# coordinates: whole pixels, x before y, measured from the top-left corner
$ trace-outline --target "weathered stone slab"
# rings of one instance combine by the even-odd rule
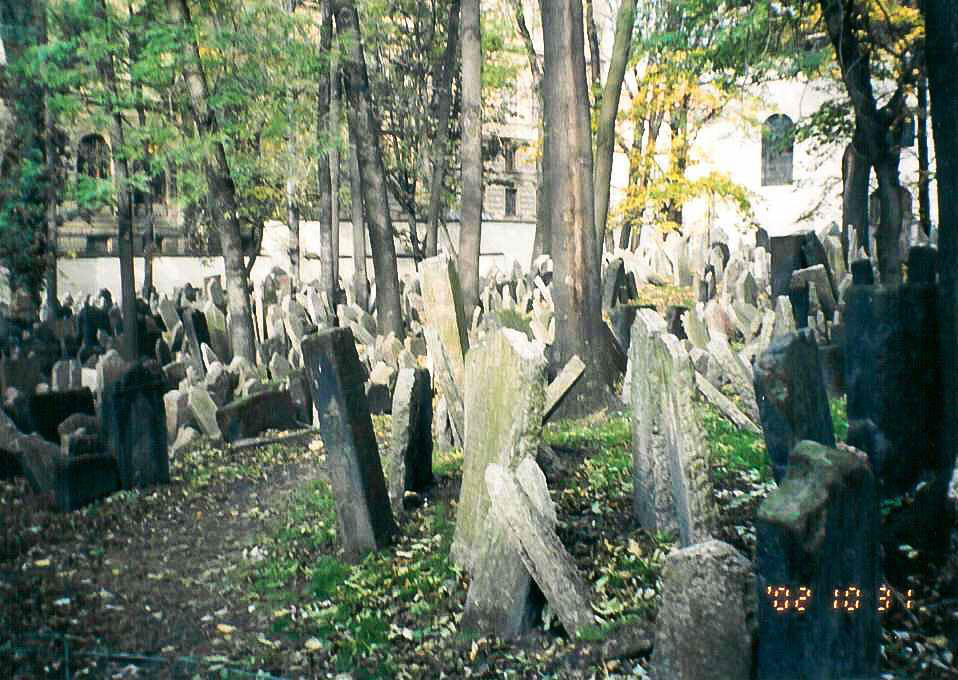
[[[566,364],[560,372],[547,388],[544,412],[544,418],[547,420],[558,405],[562,398],[575,383],[584,371],[586,364],[575,354]]]
[[[660,399],[664,386],[662,372],[657,369],[654,350],[656,338],[668,332],[664,320],[652,310],[640,310],[633,325],[630,350],[632,405],[633,479],[634,487],[633,512],[639,526],[652,531],[676,532],[677,526],[671,503],[672,484],[666,454],[665,429]]]
[[[404,369],[399,371],[393,395],[391,444],[387,464],[390,500],[395,511],[401,510],[405,491],[422,492],[432,481],[432,453],[433,449],[432,428],[432,393],[429,374],[426,369]]]
[[[230,442],[251,437],[269,429],[286,430],[295,429],[301,426],[296,419],[296,409],[287,390],[267,390],[236,400],[218,409],[215,415],[218,426],[224,440]]]
[[[449,416],[456,436],[461,442],[465,428],[465,408],[463,399],[462,382],[457,382],[453,366],[436,330],[426,326],[423,331],[432,365],[432,377],[440,393],[444,396]]]
[[[694,347],[706,348],[709,338],[709,332],[704,320],[704,306],[699,302],[695,308],[687,311],[681,316],[683,328],[688,339]]]
[[[50,388],[53,392],[74,390],[82,388],[82,367],[79,361],[75,359],[57,361],[54,365],[51,372]]]
[[[232,351],[226,315],[214,301],[210,300],[203,306],[202,311],[205,318],[210,339],[209,344],[215,354],[222,363],[229,363],[232,359]]]
[[[816,342],[813,334],[808,328],[773,339],[768,348],[756,360],[754,370],[754,387],[774,477],[779,482],[784,478],[790,452],[799,441],[812,440],[827,446],[835,446],[834,432]]]
[[[467,319],[463,308],[462,295],[458,275],[453,262],[445,256],[431,257],[420,263],[420,279],[425,315],[425,324],[434,329],[447,355],[452,377],[458,387],[462,389],[465,370],[465,356],[469,348]]]
[[[63,454],[56,464],[54,498],[57,508],[63,512],[70,512],[111,494],[120,489],[121,485],[116,458],[112,454],[98,450],[100,442],[98,436],[76,433],[64,436],[62,444]]]
[[[716,540],[710,540],[670,553],[662,569],[662,603],[657,616],[651,676],[654,680],[746,680],[753,677],[753,646],[757,632],[755,623],[756,607],[754,578],[750,561],[729,544]]]
[[[714,406],[735,425],[740,428],[756,434],[761,434],[761,429],[750,419],[727,397],[714,387],[704,375],[696,371],[695,376],[696,387],[706,400]]]
[[[759,506],[756,521],[757,542],[756,563],[759,631],[758,672],[759,680],[846,680],[850,678],[877,679],[879,672],[881,633],[879,617],[879,546],[880,514],[875,481],[864,455],[849,449],[839,450],[804,440],[791,451],[784,483]]]
[[[211,340],[206,318],[202,312],[191,307],[185,307],[182,311],[182,320],[184,331],[184,340],[193,366],[200,377],[205,376],[205,367],[201,348],[203,344],[209,345]]]
[[[336,504],[339,534],[347,559],[355,561],[367,553],[385,546],[393,540],[397,530],[390,504],[376,440],[363,387],[364,379],[352,332],[347,328],[334,328],[303,338],[302,347],[306,373],[319,419],[321,435],[326,449],[327,468]]]
[[[818,300],[827,319],[831,319],[837,308],[837,302],[832,291],[832,287],[828,277],[827,271],[824,265],[819,264],[814,266],[797,270],[792,273],[791,288],[799,287],[803,284],[814,285]]]
[[[23,472],[34,492],[39,493],[46,493],[54,490],[56,481],[56,468],[62,457],[60,447],[36,435],[23,435],[16,432],[7,445],[19,458]]]
[[[726,337],[716,333],[710,338],[707,348],[714,361],[710,362],[721,368],[723,376],[731,386],[734,392],[741,400],[743,410],[754,422],[758,422],[760,418],[759,412],[752,383],[752,370],[731,348]]]
[[[163,396],[165,388],[165,381],[162,371],[154,361],[136,363],[118,380],[113,383],[107,390],[101,413],[101,432],[109,450],[116,459],[122,488],[129,489],[160,483],[169,483],[168,443]]]
[[[456,528],[451,554],[456,563],[470,571],[479,551],[479,538],[489,506],[489,499],[484,480],[486,466],[491,463],[511,464],[525,455],[534,455],[540,439],[546,388],[545,363],[540,346],[527,340],[522,333],[508,329],[501,329],[488,335],[467,355],[463,476],[457,513]]]
[[[126,371],[128,367],[127,363],[116,350],[108,350],[104,355],[100,357],[96,365],[96,395],[98,403],[102,404],[104,397],[106,391],[112,383],[121,378]]]
[[[491,500],[492,518],[506,528],[507,537],[526,568],[549,602],[566,631],[573,638],[594,622],[587,585],[576,571],[574,560],[566,551],[554,530],[554,519],[543,514],[520,484],[514,473],[503,465],[492,463],[485,470],[485,485]]]
[[[207,390],[203,387],[192,387],[188,394],[188,403],[194,419],[204,435],[214,440],[219,440],[222,435],[216,419],[217,406]]]
[[[805,262],[802,252],[802,247],[806,231],[787,235],[771,237],[770,242],[771,264],[771,285],[773,298],[788,294],[792,272],[805,266]]]

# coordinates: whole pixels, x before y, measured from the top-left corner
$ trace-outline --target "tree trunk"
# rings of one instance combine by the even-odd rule
[[[330,64],[330,101],[329,114],[331,147],[329,156],[332,238],[332,258],[331,265],[337,298],[340,292],[340,230],[339,197],[341,166],[340,144],[341,138],[341,96],[340,87],[341,79],[338,59],[335,52]]]
[[[211,143],[211,155],[204,159],[204,169],[209,187],[213,216],[219,231],[227,285],[227,299],[230,336],[234,356],[239,356],[256,363],[255,337],[250,304],[249,280],[243,254],[240,221],[234,186],[225,149],[219,140]],[[199,132],[216,139],[221,128],[215,111],[210,107],[207,83],[197,43],[192,36],[192,22],[186,0],[166,0],[167,9],[174,24],[181,26],[190,37],[186,46],[189,52],[189,59],[184,63],[183,74],[190,96],[190,111]]]
[[[596,136],[595,190],[596,232],[599,248],[604,241],[608,217],[615,138],[615,127],[624,77],[631,49],[633,28],[635,21],[636,0],[623,0],[618,10],[613,50],[601,103]]]
[[[870,252],[870,245],[868,215],[868,189],[871,166],[866,156],[856,149],[854,140],[846,147],[842,162],[843,189],[842,210],[842,245],[846,264],[857,257],[857,253],[850,253],[851,233],[856,233],[858,244],[865,249],[866,254]]]
[[[111,121],[109,134],[113,161],[113,169],[117,214],[117,245],[121,279],[121,306],[123,321],[123,329],[121,341],[121,352],[126,361],[136,361],[138,354],[135,285],[133,263],[132,214],[130,175],[126,153],[122,113],[115,109],[114,102],[119,99],[118,86],[112,56],[106,56],[97,63],[97,70],[109,92],[106,109]],[[107,30],[107,11],[106,0],[100,0],[96,6],[97,18],[103,22],[104,30]]]
[[[926,57],[936,158],[936,175],[938,187],[939,227],[938,243],[939,261],[939,284],[940,334],[943,412],[950,415],[944,419],[939,483],[943,480],[946,489],[958,448],[958,420],[952,416],[958,412],[958,203],[955,199],[958,194],[958,79],[954,78],[958,70],[958,4],[950,0],[925,0],[923,7],[926,20]]]
[[[880,203],[880,222],[875,233],[879,275],[883,285],[894,285],[901,282],[901,264],[900,241],[903,217],[902,190],[899,180],[898,157],[884,159],[874,164],[877,177]]]
[[[689,147],[687,138],[688,132],[688,112],[690,101],[690,95],[684,94],[670,113],[669,125],[671,134],[671,173],[673,177],[684,177],[688,164]],[[664,215],[666,220],[675,225],[681,231],[683,224],[683,204],[681,200],[672,199],[664,207]]]
[[[598,33],[594,16],[593,0],[585,0],[585,13],[586,29],[589,45],[589,62],[591,81],[588,88],[590,95],[595,96],[595,101],[591,104],[597,109],[600,105],[600,100],[603,96],[601,81],[601,57],[599,45]]]
[[[334,311],[337,285],[334,262],[337,255],[334,251],[331,184],[330,157],[328,149],[321,149],[317,161],[317,175],[319,203],[318,210],[320,237],[321,289],[325,294],[331,307]],[[317,134],[321,144],[325,142],[326,133],[330,125],[330,72],[324,70],[319,76],[317,86]],[[330,0],[323,0],[321,6],[320,47],[323,53],[328,53],[332,43],[333,21],[333,10]]]
[[[583,41],[582,6],[580,0],[540,0],[544,40],[545,72],[543,80],[548,152],[545,173],[548,177],[552,248],[555,269],[553,281],[556,327],[553,360],[561,367],[575,354],[586,362],[585,372],[559,406],[558,417],[583,415],[608,405],[610,401],[611,369],[601,314],[599,262],[595,228],[591,136]]]
[[[337,33],[349,38],[349,46],[343,66],[347,79],[348,119],[355,136],[362,181],[362,193],[366,210],[376,282],[376,305],[380,333],[387,334],[392,331],[400,341],[404,338],[394,234],[388,203],[385,173],[380,146],[380,129],[371,104],[368,79],[357,11],[353,0],[332,0],[336,18]]]
[[[917,131],[918,165],[919,174],[918,183],[919,221],[922,231],[929,237],[931,232],[929,155],[928,136],[928,85],[927,78],[923,76],[919,79],[918,90]]]
[[[460,5],[459,0],[451,0],[446,29],[447,43],[444,50],[439,81],[436,85],[438,92],[438,108],[437,131],[432,147],[432,174],[430,182],[430,200],[428,210],[425,252],[426,257],[437,256],[439,226],[442,204],[442,191],[447,168],[449,133],[449,122],[452,103],[452,85],[455,72],[456,57],[458,49]]]
[[[480,0],[464,0],[461,7],[461,30],[462,72],[461,76],[462,102],[461,182],[462,200],[459,244],[458,267],[466,319],[470,319],[479,298],[479,262],[481,237],[482,183],[481,139],[482,133],[481,98],[481,67]]]
[[[354,271],[352,284],[356,303],[364,310],[368,310],[368,277],[366,267],[366,234],[363,203],[362,182],[355,140],[350,128],[349,138],[350,148],[351,209]]]
[[[46,268],[45,295],[48,306],[55,311],[58,307],[57,226],[58,191],[56,179],[57,175],[58,155],[55,142],[55,118],[50,106],[50,92],[45,87],[44,92],[43,121],[44,125],[43,140],[46,176],[46,188],[45,195],[46,247],[47,259]],[[38,42],[42,44],[47,42],[46,6],[44,0],[37,3],[37,13],[36,18],[39,29]]]

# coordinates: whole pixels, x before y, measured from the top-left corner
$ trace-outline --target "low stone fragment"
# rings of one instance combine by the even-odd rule
[[[295,419],[296,410],[287,390],[269,390],[236,400],[217,410],[215,416],[218,427],[225,441],[230,442],[251,437],[269,429],[286,430],[299,428],[300,424]]]

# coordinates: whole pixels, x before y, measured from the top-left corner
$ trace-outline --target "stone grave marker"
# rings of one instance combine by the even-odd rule
[[[335,328],[305,337],[302,344],[305,367],[314,403],[319,416],[321,434],[327,453],[327,468],[336,503],[339,534],[347,559],[358,560],[366,553],[380,548],[391,542],[397,530],[390,505],[378,449],[363,388],[364,377],[357,353],[353,334],[349,328]]]
[[[59,392],[36,393],[29,398],[29,406],[32,422],[38,435],[51,442],[58,443],[61,439],[57,428],[68,417],[77,413],[92,415],[96,413],[93,394],[88,388]]]
[[[393,395],[392,412],[392,431],[387,465],[390,497],[393,508],[398,511],[403,509],[403,499],[406,491],[421,492],[432,482],[432,452],[433,448],[432,427],[432,394],[429,372],[425,369],[403,369],[399,371]]]
[[[754,387],[763,429],[775,479],[778,483],[784,478],[790,452],[799,441],[812,440],[827,446],[835,446],[833,426],[819,358],[819,351],[812,330],[802,329],[773,339],[768,348],[757,358],[754,368]]]
[[[453,379],[458,387],[462,390],[465,368],[465,356],[469,348],[467,332],[468,328],[465,316],[459,279],[454,263],[444,255],[433,258],[429,258],[420,263],[420,279],[425,315],[425,326],[434,328],[447,356]],[[434,366],[434,379],[436,370]]]
[[[205,316],[202,312],[191,307],[185,307],[182,311],[182,319],[184,331],[184,343],[189,353],[192,364],[200,377],[204,377],[206,371],[201,348],[203,344],[209,345],[211,341],[210,335]]]
[[[158,483],[169,483],[168,443],[163,396],[165,388],[165,380],[162,372],[155,362],[138,362],[130,367],[121,378],[111,384],[106,393],[101,415],[102,422],[101,431],[109,449],[116,458],[122,487],[130,489]]]
[[[879,676],[881,633],[878,608],[886,601],[879,576],[879,547],[880,513],[875,482],[865,455],[850,449],[834,449],[815,442],[802,441],[791,451],[784,483],[760,505],[756,519],[757,549],[755,562],[759,629],[758,680],[845,680],[851,678],[873,679]]]
[[[287,430],[300,428],[300,424],[296,421],[296,409],[288,391],[280,389],[263,391],[234,401],[218,409],[215,414],[216,422],[224,440],[229,442],[252,437],[268,429]]]
[[[463,474],[453,543],[451,553],[455,562],[468,571],[476,560],[485,518],[489,510],[489,498],[484,479],[486,466],[491,463],[509,464],[526,455],[534,455],[540,439],[546,392],[545,362],[540,345],[528,341],[522,333],[509,329],[501,329],[486,336],[467,356],[465,406],[465,428],[463,450]]]

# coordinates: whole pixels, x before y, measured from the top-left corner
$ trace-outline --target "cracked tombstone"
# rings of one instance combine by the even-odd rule
[[[378,448],[364,391],[364,373],[357,354],[353,332],[347,328],[336,328],[309,335],[302,340],[304,364],[314,404],[319,416],[321,436],[325,445],[327,469],[336,504],[339,535],[348,561],[358,561],[363,555],[391,543],[398,530],[391,510]]]
[[[756,605],[754,579],[751,562],[729,544],[713,539],[670,553],[662,569],[662,603],[656,621],[656,632],[651,663],[653,680],[680,680],[745,679],[753,677],[753,646],[757,632],[755,622]]]
[[[466,364],[465,421],[462,482],[451,554],[454,561],[467,571],[471,571],[479,550],[485,519],[489,510],[489,499],[484,480],[486,466],[491,463],[510,464],[526,455],[534,455],[539,443],[546,396],[545,361],[540,344],[527,341],[525,334],[509,329],[501,329],[486,336],[468,355]]]
[[[769,346],[757,359],[754,366],[754,387],[768,452],[776,482],[781,482],[786,472],[789,453],[800,440],[812,440],[827,446],[835,446],[834,431],[820,364],[818,348],[812,332],[808,328],[774,338]]]
[[[880,514],[876,484],[865,454],[851,448],[835,449],[810,441],[802,441],[791,451],[785,482],[762,503],[756,515],[757,548],[755,561],[759,627],[758,680],[844,680],[850,678],[878,678],[880,666],[881,627],[878,612],[883,592],[879,576],[879,548]]]
[[[465,316],[459,279],[453,262],[444,256],[433,257],[420,262],[420,279],[425,315],[425,326],[433,329],[447,356],[447,360],[452,379],[458,389],[462,391],[465,371],[465,356],[469,348],[467,331],[468,325]],[[434,378],[440,378],[441,369],[434,365]],[[446,388],[440,381],[440,389],[445,393]]]
[[[422,492],[432,481],[432,452],[433,448],[432,427],[432,395],[429,373],[426,369],[403,369],[399,371],[393,395],[392,412],[392,433],[387,463],[390,500],[395,511],[402,510],[405,491]]]
[[[161,370],[154,361],[136,363],[108,388],[101,415],[102,422],[101,429],[107,443],[107,447],[116,457],[120,480],[125,490],[160,483],[169,483],[168,445],[164,401],[165,379]]]

